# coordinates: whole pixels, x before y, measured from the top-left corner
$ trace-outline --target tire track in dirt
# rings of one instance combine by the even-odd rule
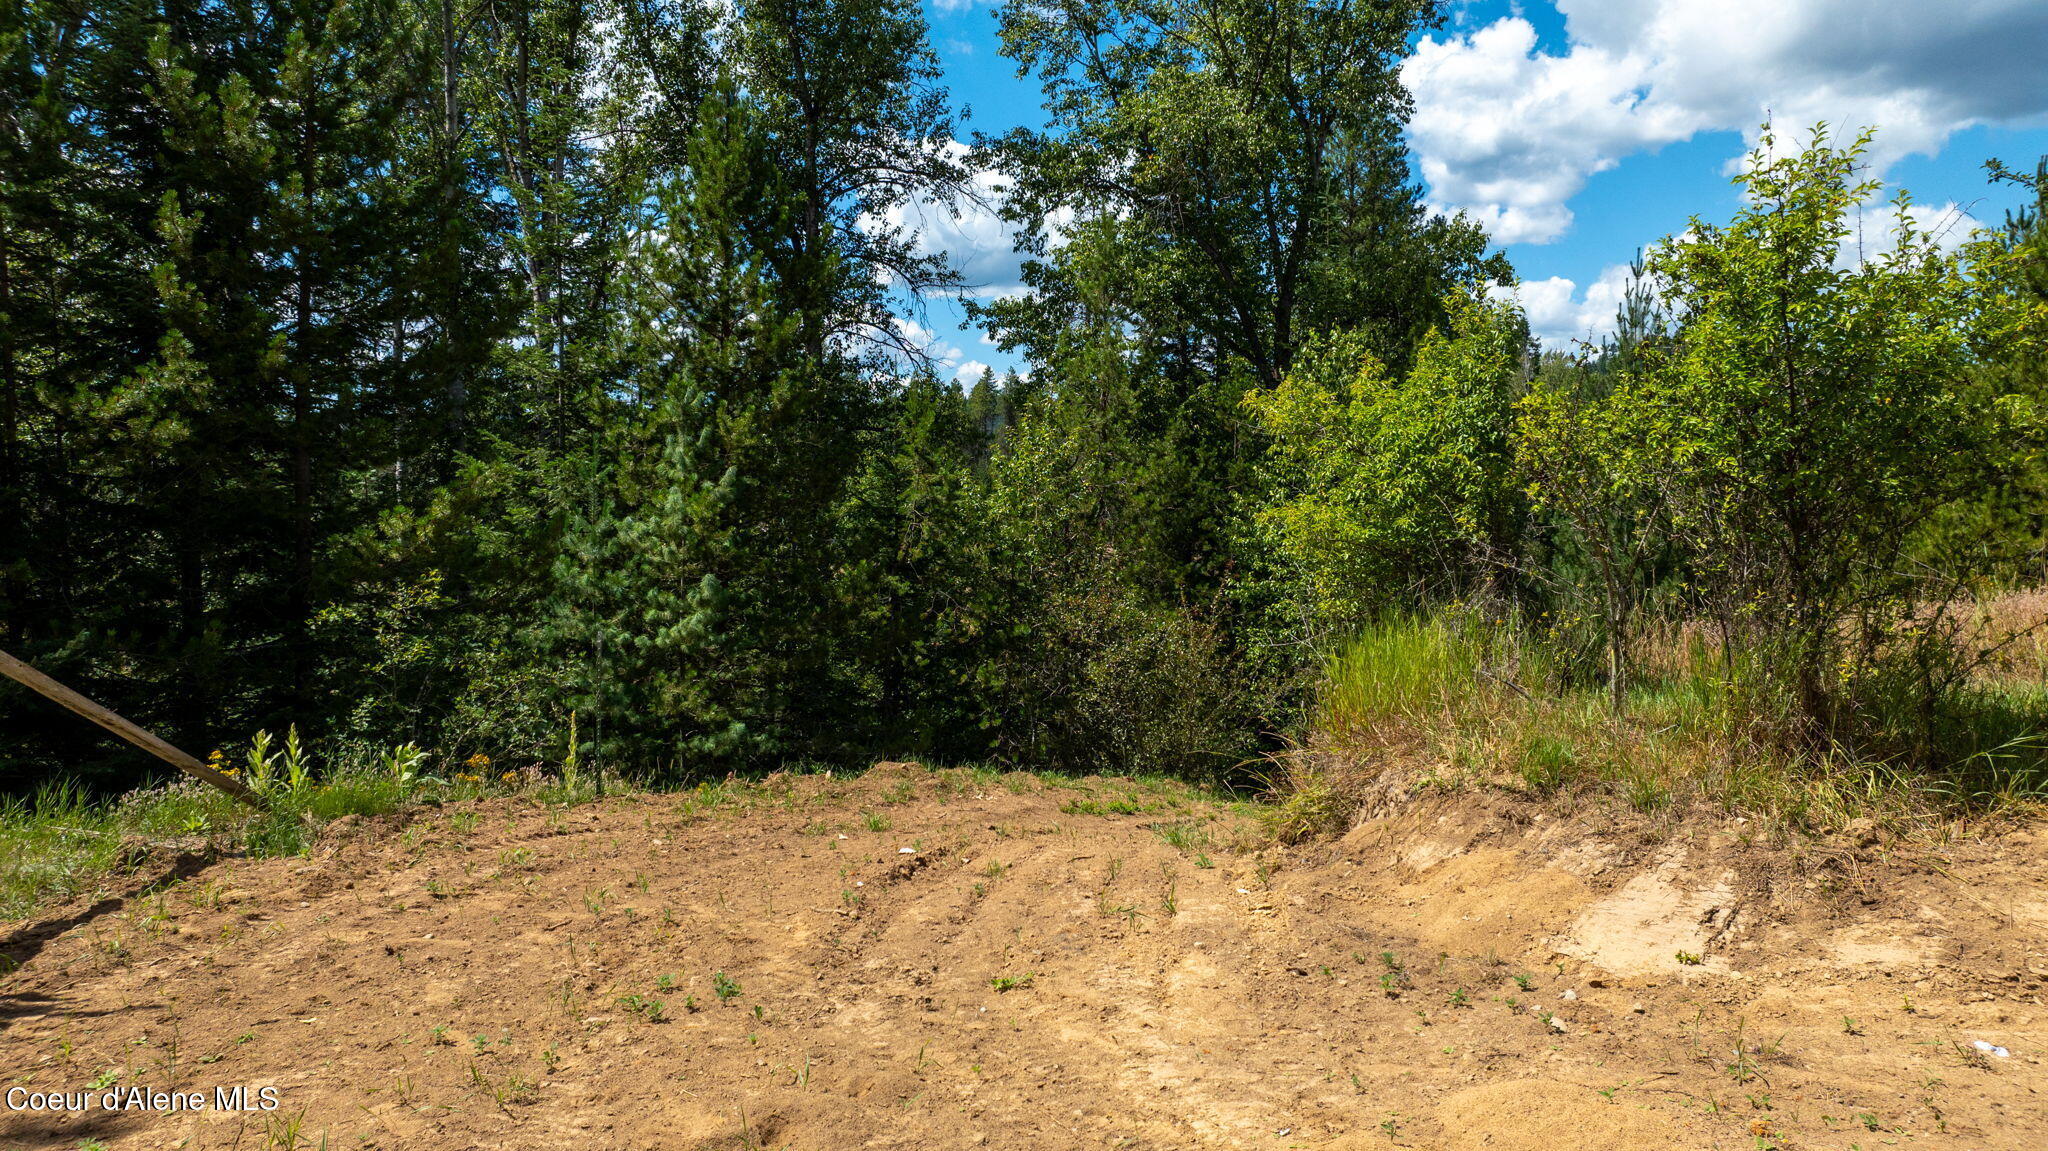
[[[54,1089],[113,1072],[123,1084],[276,1083],[311,1139],[368,1148],[985,1148],[1485,1148],[1842,1147],[1894,1138],[1933,1148],[2030,1148],[2047,1123],[2027,969],[1996,967],[2033,944],[1896,876],[1870,918],[1831,917],[1807,936],[1766,937],[1755,894],[1718,950],[1731,970],[1623,977],[1549,950],[1548,940],[1630,882],[1627,868],[1592,883],[1545,861],[1620,858],[1616,851],[1556,852],[1556,831],[1521,855],[1513,820],[1458,827],[1429,812],[1346,843],[1237,852],[1196,835],[1226,836],[1231,813],[1180,793],[1114,780],[1058,781],[898,769],[867,780],[806,779],[666,796],[621,796],[562,812],[515,798],[336,831],[307,860],[222,861],[166,894],[162,920],[145,904],[60,935],[0,989],[20,1009],[0,1032],[0,1063],[16,1083]],[[0,1148],[231,1148],[268,1140],[261,1116],[0,1117]],[[1845,964],[1831,948],[1892,948],[1903,923],[1954,971]],[[2021,864],[1954,862],[1933,889],[2047,872],[2031,854]],[[1637,853],[1711,879],[1730,865],[1666,846]],[[2010,1060],[1971,1062],[1947,1044],[1983,1033],[2011,1046]],[[1741,1083],[1726,1068],[1738,1043],[1761,1070]],[[1984,902],[2030,908],[2023,895],[1981,888]]]

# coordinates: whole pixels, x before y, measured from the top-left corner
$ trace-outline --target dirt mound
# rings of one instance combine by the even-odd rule
[[[1753,843],[1745,824],[1667,829],[1596,812],[1573,820],[1510,804],[1451,798],[1364,825],[1337,843],[1253,851],[1240,814],[1184,792],[1108,779],[1072,783],[895,766],[868,779],[795,777],[555,810],[516,799],[333,830],[309,859],[216,862],[166,888],[81,915],[0,984],[0,1067],[25,1091],[276,1091],[278,1110],[0,1112],[0,1146],[503,1148],[1312,1148],[2039,1147],[2048,1137],[2042,986],[2048,971],[2048,848],[2035,832],[1906,853],[1869,835],[1795,851]]]

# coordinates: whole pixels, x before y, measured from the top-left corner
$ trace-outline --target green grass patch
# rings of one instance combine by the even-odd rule
[[[1389,620],[1367,628],[1325,662],[1313,709],[1315,752],[1279,756],[1266,823],[1280,838],[1295,838],[1342,822],[1359,791],[1395,763],[1419,786],[1494,786],[1542,797],[1573,793],[1651,813],[1699,803],[1807,828],[1829,828],[1861,815],[1908,817],[1934,809],[1983,812],[2048,800],[2048,684],[2013,676],[1981,677],[1954,694],[1939,716],[1893,715],[1879,692],[1864,696],[1857,718],[1868,737],[1795,743],[1776,737],[1790,726],[1781,679],[1761,656],[1726,658],[1698,638],[1663,638],[1646,651],[1617,711],[1606,685],[1547,639],[1544,629],[1450,612]]]

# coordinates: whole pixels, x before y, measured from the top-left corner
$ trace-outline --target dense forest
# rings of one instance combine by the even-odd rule
[[[2035,740],[2030,699],[2004,694],[1988,727],[1976,672],[2024,628],[1986,630],[1986,597],[2048,576],[2048,477],[2040,405],[2048,385],[2048,226],[2037,208],[1960,242],[1915,231],[1906,200],[1877,204],[1860,135],[1769,128],[1742,171],[1743,209],[1646,252],[1611,339],[1598,347],[1538,348],[1510,295],[1514,273],[1472,221],[1430,212],[1407,162],[1401,60],[1443,7],[1432,0],[1009,0],[999,15],[1005,55],[1043,89],[1042,127],[978,137],[942,85],[919,5],[902,0],[26,0],[0,9],[0,646],[200,754],[294,726],[333,762],[411,742],[446,763],[592,763],[646,781],[889,756],[1217,776],[1314,739],[1361,638],[1434,628],[1478,645],[1470,675],[1528,695],[1583,690],[1620,714],[1688,649],[1719,677],[1719,722],[1785,762],[1854,753],[1945,772]],[[11,685],[0,692],[0,788],[21,789],[61,773],[120,788],[151,770],[139,757]],[[972,295],[952,259],[889,219],[1000,210],[1026,254],[1022,295]],[[965,292],[975,322],[1030,370],[961,385],[918,339],[922,301]],[[1992,168],[2048,208],[2048,176]]]

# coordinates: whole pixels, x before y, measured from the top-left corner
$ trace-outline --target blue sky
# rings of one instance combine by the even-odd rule
[[[2048,2],[2023,0],[1481,0],[1453,4],[1446,26],[1421,38],[1403,73],[1418,106],[1410,131],[1411,159],[1433,207],[1466,211],[1486,223],[1523,278],[1522,300],[1546,345],[1601,333],[1612,316],[1626,265],[1638,249],[1684,228],[1691,215],[1724,220],[1738,204],[1729,176],[1767,114],[1797,134],[1816,121],[1880,129],[1870,158],[1875,176],[1912,192],[1922,219],[1958,239],[1977,223],[1995,224],[2021,200],[2016,188],[1987,184],[1982,163],[1993,156],[2028,169],[2048,150]],[[955,99],[973,109],[968,129],[991,133],[1040,121],[1039,91],[999,55],[993,6],[980,0],[926,0],[933,39]],[[996,291],[1015,280],[1015,263],[994,220],[931,220],[928,242],[955,252],[973,279]],[[1011,365],[976,333],[958,329],[958,306],[934,301],[929,324],[935,351],[964,374]]]

